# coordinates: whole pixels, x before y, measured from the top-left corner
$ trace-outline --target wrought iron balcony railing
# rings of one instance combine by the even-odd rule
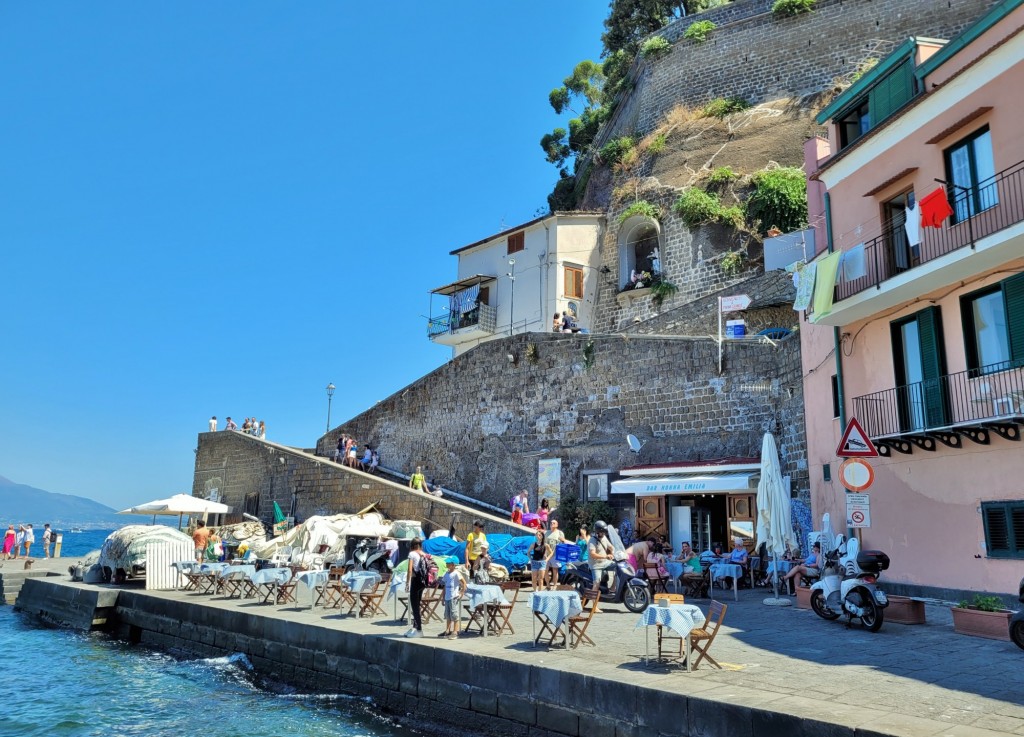
[[[477,327],[488,332],[494,332],[496,328],[496,322],[497,312],[496,307],[484,304],[478,304],[475,308],[467,312],[461,313],[451,311],[428,319],[428,338],[433,338],[445,334],[454,333],[461,329],[469,327]]]
[[[872,440],[929,435],[934,435],[947,444],[959,446],[958,442],[950,441],[951,436],[961,433],[977,440],[968,429],[988,426],[1002,434],[1004,430],[1019,437],[1019,432],[1002,426],[1024,421],[1024,361],[1009,361],[951,374],[853,398],[854,414]]]
[[[865,243],[865,255],[866,275],[858,279],[840,283],[836,287],[835,298],[838,302],[873,287],[880,288],[883,281],[966,246],[974,247],[977,241],[1024,220],[1024,162],[1020,162],[969,189],[958,189],[951,195],[950,204],[955,214],[940,228],[921,228],[922,242],[917,246],[909,247],[902,221],[889,223],[882,234]]]

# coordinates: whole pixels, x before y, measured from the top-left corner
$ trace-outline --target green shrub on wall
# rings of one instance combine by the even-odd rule
[[[815,0],[776,0],[772,7],[772,13],[778,16],[793,16],[813,11],[815,4]]]
[[[611,140],[600,149],[599,154],[602,162],[610,166],[619,162],[630,152],[634,149],[636,144],[633,138],[626,136]]]
[[[708,180],[709,185],[719,186],[723,186],[738,178],[738,174],[729,166],[715,168],[711,173]]]
[[[753,174],[752,180],[755,190],[747,202],[747,214],[751,221],[757,221],[759,232],[764,234],[774,226],[786,233],[806,227],[808,214],[806,188],[806,176],[801,169],[789,167],[771,168]]]
[[[721,207],[718,196],[708,193],[698,188],[689,188],[675,201],[674,210],[684,221],[691,228],[716,219]]]
[[[684,38],[694,41],[698,43],[702,43],[706,41],[710,32],[717,27],[714,22],[707,20],[701,20],[693,23],[687,28],[683,35]]]
[[[668,53],[671,48],[671,44],[668,40],[661,36],[655,36],[644,41],[640,48],[640,53],[642,57],[649,59],[657,58]]]
[[[655,220],[660,219],[661,214],[659,208],[655,205],[644,200],[640,200],[630,205],[619,217],[618,221],[620,225],[632,216],[639,215],[645,216]]]
[[[751,107],[750,103],[743,99],[738,97],[733,97],[729,98],[718,98],[713,100],[706,104],[701,113],[701,117],[709,117],[724,118],[731,114],[742,111]]]
[[[731,276],[738,275],[744,267],[746,262],[746,255],[741,251],[736,251],[725,254],[720,261],[720,266],[723,272]]]

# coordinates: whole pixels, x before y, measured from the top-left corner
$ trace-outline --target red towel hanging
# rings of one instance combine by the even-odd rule
[[[921,225],[927,227],[940,228],[946,218],[953,214],[953,210],[950,206],[943,187],[939,187],[919,200],[921,215]]]

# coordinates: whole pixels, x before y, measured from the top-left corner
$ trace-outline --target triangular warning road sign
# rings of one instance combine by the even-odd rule
[[[878,457],[879,453],[858,421],[851,417],[836,451],[837,457]]]

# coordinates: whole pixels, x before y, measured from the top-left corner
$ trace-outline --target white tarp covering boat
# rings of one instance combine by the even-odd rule
[[[113,532],[105,539],[100,552],[99,565],[113,572],[121,569],[130,575],[144,571],[146,564],[146,544],[154,542],[185,542],[191,545],[192,541],[189,536],[173,528],[161,525],[130,525]]]

